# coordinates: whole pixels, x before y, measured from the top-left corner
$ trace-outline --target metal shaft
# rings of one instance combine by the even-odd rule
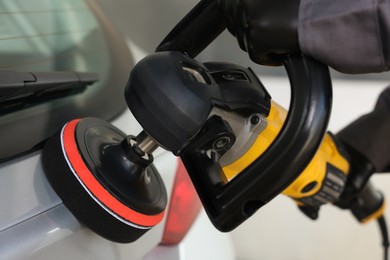
[[[150,154],[154,152],[159,146],[150,136],[143,131],[136,137],[138,149],[139,148],[140,149],[147,154]]]

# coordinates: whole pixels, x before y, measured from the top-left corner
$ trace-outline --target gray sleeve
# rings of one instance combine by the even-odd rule
[[[299,44],[303,53],[327,64],[340,72],[349,73],[358,73],[381,72],[390,70],[390,0],[301,0],[298,25]]]

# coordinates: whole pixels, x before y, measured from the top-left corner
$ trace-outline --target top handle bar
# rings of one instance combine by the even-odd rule
[[[291,91],[291,101],[287,118],[280,133],[266,152],[235,178],[222,188],[214,189],[207,179],[199,176],[207,176],[207,169],[187,167],[188,171],[211,221],[220,231],[230,231],[244,221],[258,209],[283,191],[299,176],[316,152],[326,131],[331,111],[332,95],[332,89],[329,71],[327,66],[301,54],[296,55],[286,55],[284,65],[289,76]],[[215,0],[203,0],[173,29],[158,47],[156,51],[177,51],[186,52],[189,56],[194,57],[210,44],[226,27]],[[193,153],[189,152],[181,155],[185,165],[197,165],[198,156]]]

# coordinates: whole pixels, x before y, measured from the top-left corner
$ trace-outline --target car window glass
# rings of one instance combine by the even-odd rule
[[[53,71],[68,70],[98,72],[101,77],[107,70],[107,62],[108,56],[101,51],[105,49],[103,37],[97,29],[98,23],[84,1],[76,0],[59,1],[41,0],[31,0],[27,1],[17,0],[1,0],[0,5],[0,69],[13,69],[29,71]]]
[[[0,70],[13,70],[23,72],[46,72],[65,71],[88,72],[96,74],[100,80],[86,88],[84,92],[62,96],[36,104],[23,106],[18,110],[0,115],[0,143],[3,147],[0,151],[0,162],[21,154],[39,149],[41,143],[66,122],[72,119],[89,116],[110,119],[118,115],[125,107],[123,96],[123,90],[128,78],[128,74],[132,67],[133,60],[122,36],[118,34],[98,2],[83,0],[0,0]]]

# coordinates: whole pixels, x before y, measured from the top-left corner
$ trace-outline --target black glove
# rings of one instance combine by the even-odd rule
[[[218,5],[225,18],[228,29],[237,39],[241,49],[248,52],[250,58],[255,62],[264,65],[282,65],[283,56],[288,53],[295,53],[300,51],[299,48],[297,25],[300,0],[217,0]]]

